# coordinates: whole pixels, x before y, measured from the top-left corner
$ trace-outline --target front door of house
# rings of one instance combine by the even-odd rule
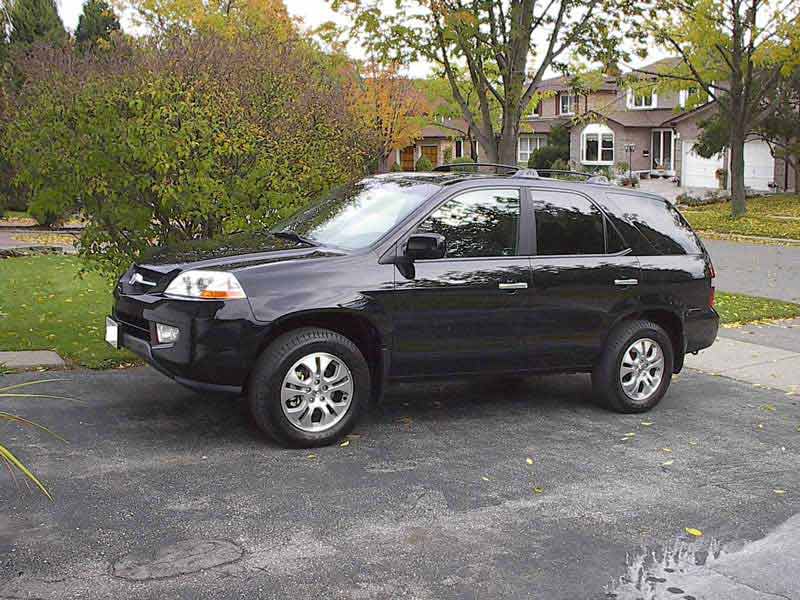
[[[414,158],[415,150],[414,146],[409,146],[402,149],[400,153],[400,161],[402,170],[407,172],[414,171],[414,166],[415,162]]]
[[[652,131],[652,146],[651,150],[652,162],[652,170],[659,171],[674,172],[674,146],[673,133],[671,129],[658,129]]]
[[[425,156],[431,163],[434,167],[438,165],[438,146],[422,146],[421,150],[422,152],[422,156]]]

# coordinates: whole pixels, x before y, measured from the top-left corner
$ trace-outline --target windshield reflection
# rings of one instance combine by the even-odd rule
[[[367,178],[352,185],[336,190],[328,197],[276,226],[273,231],[291,231],[316,243],[348,249],[356,249],[366,247],[376,241],[417,208],[439,188],[434,184],[413,179],[394,178],[390,179]]]

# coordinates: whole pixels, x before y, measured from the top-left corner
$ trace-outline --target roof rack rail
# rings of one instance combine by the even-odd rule
[[[585,178],[585,182],[591,184],[610,185],[610,182],[606,176],[589,173],[566,170],[540,169],[521,169],[514,174],[513,177],[541,179],[542,178],[552,179],[560,175],[565,176]]]
[[[513,165],[509,165],[492,163],[484,163],[476,162],[472,163],[466,162],[464,163],[447,164],[438,166],[433,169],[434,172],[456,172],[467,169],[483,167],[494,167],[496,170],[500,168],[509,170],[515,173],[521,170],[521,167]]]
[[[586,183],[602,185],[612,185],[606,176],[590,173],[566,170],[542,169],[535,169],[510,165],[491,163],[466,163],[447,164],[438,166],[433,169],[434,172],[453,172],[464,171],[474,169],[476,172],[479,167],[493,167],[496,169],[505,169],[509,171],[512,177],[517,178],[540,179],[548,179],[557,178],[558,175],[565,176],[585,178]]]

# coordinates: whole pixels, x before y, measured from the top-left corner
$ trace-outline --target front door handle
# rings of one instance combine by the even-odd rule
[[[634,286],[639,284],[638,279],[617,279],[615,280],[614,281],[615,285],[620,286]]]
[[[524,282],[519,283],[502,283],[498,284],[499,289],[504,290],[513,290],[526,289],[528,288],[528,284]]]

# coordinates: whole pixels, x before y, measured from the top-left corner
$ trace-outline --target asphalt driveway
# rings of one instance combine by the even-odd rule
[[[13,484],[6,473],[0,474],[0,598],[137,598],[564,598],[800,598],[797,572],[800,500],[800,397],[687,371],[656,410],[644,416],[611,414],[592,404],[586,376],[534,377],[514,386],[500,379],[392,388],[383,406],[372,411],[346,445],[306,451],[280,449],[261,438],[238,403],[190,393],[147,368],[124,371],[66,373],[68,381],[51,386],[85,402],[11,400],[8,408],[51,427],[70,440],[68,446],[33,432],[2,427],[2,439],[34,467],[56,497],[54,504]],[[33,378],[28,374],[5,377],[8,384]],[[703,531],[698,539],[685,533],[687,527]]]
[[[709,252],[717,272],[716,287],[721,290],[800,303],[800,246],[788,246],[704,239],[703,241]]]

